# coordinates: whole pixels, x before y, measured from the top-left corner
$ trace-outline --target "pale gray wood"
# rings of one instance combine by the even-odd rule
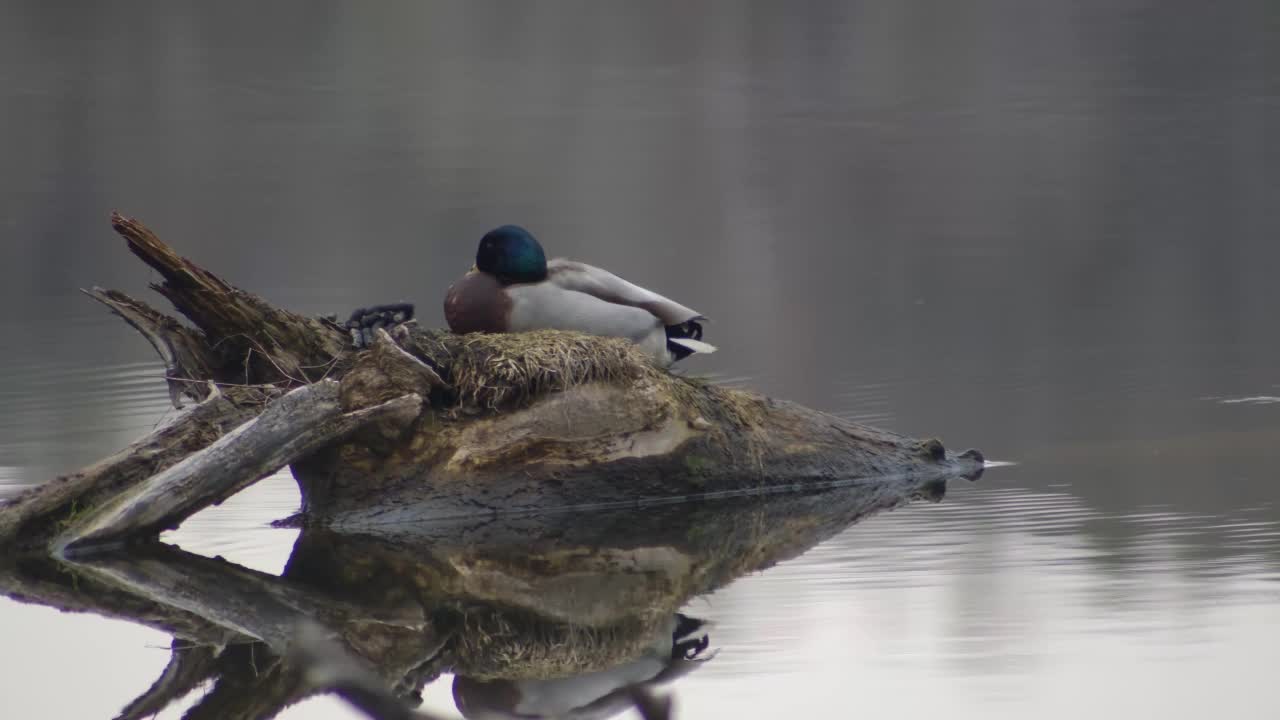
[[[264,477],[330,443],[344,439],[359,428],[376,421],[392,420],[406,423],[418,415],[422,399],[412,393],[366,409],[343,414],[338,397],[339,383],[327,380],[298,388],[273,401],[259,416],[240,425],[204,449],[126,491],[72,527],[54,543],[59,551],[147,536],[174,527],[199,510],[224,499]]]
[[[194,452],[206,447],[217,437],[254,416],[259,406],[247,396],[260,391],[229,387],[226,392],[214,392],[207,398],[117,453],[75,473],[27,490],[0,508],[0,546],[42,547],[57,533],[86,516],[87,511],[107,501],[118,493],[173,465]]]

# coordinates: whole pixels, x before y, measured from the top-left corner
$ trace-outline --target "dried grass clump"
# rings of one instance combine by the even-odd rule
[[[524,403],[545,393],[561,391],[583,383],[599,381],[612,382],[634,381],[646,377],[658,378],[667,375],[632,343],[626,339],[599,337],[573,332],[545,330],[525,333],[456,335],[440,331],[416,332],[406,347],[439,370],[445,381],[452,387],[455,401],[461,406],[491,410]]]

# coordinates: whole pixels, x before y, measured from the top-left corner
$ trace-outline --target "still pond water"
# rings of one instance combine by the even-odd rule
[[[396,299],[416,301],[426,322],[438,323],[443,288],[469,266],[479,234],[506,221],[532,228],[551,252],[603,265],[707,313],[718,355],[687,361],[685,370],[912,435],[932,436],[1010,463],[947,489],[946,498],[864,518],[796,557],[687,602],[684,613],[710,622],[708,660],[672,684],[678,717],[1277,718],[1280,708],[1280,495],[1276,484],[1280,445],[1280,14],[1267,2],[945,2],[560,4],[448,3],[50,3],[4,1],[0,38],[0,350],[0,494],[45,481],[118,449],[169,414],[158,363],[142,340],[75,291],[95,283],[143,295],[149,274],[127,255],[104,221],[112,208],[140,217],[183,253],[278,304],[314,314]],[[0,716],[16,718],[111,718],[158,677],[168,658],[169,636],[132,623],[1,599]],[[298,507],[288,474],[271,478],[165,537],[189,551],[279,574],[298,533],[266,526]],[[354,718],[338,699],[316,697],[282,712],[284,718]],[[426,686],[424,707],[457,717],[448,674]],[[200,690],[160,715],[174,718],[200,700]]]

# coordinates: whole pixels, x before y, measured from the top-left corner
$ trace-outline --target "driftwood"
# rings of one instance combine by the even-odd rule
[[[355,352],[343,327],[276,308],[184,259],[138,222],[114,214],[112,223],[132,251],[164,279],[154,285],[195,327],[186,326],[122,292],[94,288],[87,292],[140,331],[162,357],[174,405],[196,399],[196,407],[120,454],[69,478],[42,485],[0,509],[0,544],[80,546],[148,538],[282,466],[291,463],[302,492],[302,521],[351,530],[479,513],[615,506],[859,482],[896,475],[977,475],[983,463],[975,450],[953,456],[936,440],[918,440],[862,426],[795,405],[670,374],[653,365],[627,341],[560,332],[460,336],[406,325],[378,333],[372,350]]]

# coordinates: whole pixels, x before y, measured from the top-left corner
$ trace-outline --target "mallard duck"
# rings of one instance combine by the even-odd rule
[[[544,250],[532,234],[519,226],[505,225],[486,233],[480,242],[474,267],[448,289],[444,304],[445,318],[454,333],[487,332],[517,332],[541,329],[573,330],[595,335],[629,338],[664,366],[695,353],[713,353],[716,347],[701,341],[704,315],[592,265],[564,259],[546,260]]]

